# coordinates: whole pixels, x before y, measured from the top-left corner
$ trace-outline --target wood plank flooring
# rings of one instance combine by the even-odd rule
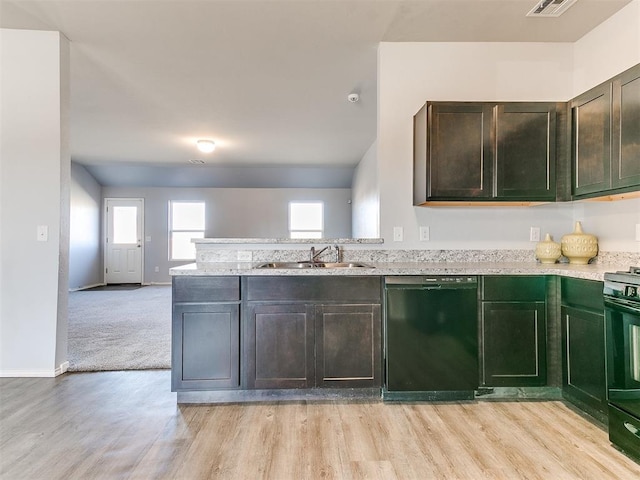
[[[507,402],[487,401],[444,403],[388,404],[366,401],[293,402],[178,406],[171,391],[168,370],[69,374],[53,379],[0,379],[0,479],[9,479],[296,479],[640,479],[640,466],[610,446],[606,432],[561,402]]]

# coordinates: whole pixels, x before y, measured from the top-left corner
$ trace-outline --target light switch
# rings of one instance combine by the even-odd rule
[[[37,228],[37,241],[44,242],[48,241],[48,226],[46,225],[38,225]]]
[[[399,226],[393,228],[393,241],[400,242],[398,241],[403,241],[403,227]]]
[[[145,242],[151,242],[152,239],[151,236],[145,236]]]

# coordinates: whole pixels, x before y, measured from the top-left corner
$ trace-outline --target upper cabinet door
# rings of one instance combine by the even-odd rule
[[[640,185],[640,64],[624,73],[613,81],[613,114],[612,137],[612,187],[616,188]]]
[[[431,200],[448,200],[490,198],[492,193],[493,154],[492,129],[492,111],[490,105],[479,103],[427,103],[428,113],[427,160],[427,198]]]
[[[552,103],[517,103],[501,104],[496,106],[496,189],[497,197],[502,199],[554,201],[556,197],[556,105]]]
[[[611,185],[611,83],[607,83],[593,89],[578,97],[572,103],[572,134],[573,178],[572,184],[574,197],[608,190]]]

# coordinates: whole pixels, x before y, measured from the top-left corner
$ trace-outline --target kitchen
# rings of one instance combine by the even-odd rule
[[[638,5],[637,1],[575,43],[546,44],[382,43],[378,50],[378,115],[377,138],[359,164],[353,189],[354,210],[377,213],[374,221],[362,221],[355,213],[353,223],[361,229],[379,225],[375,234],[366,234],[354,229],[354,236],[383,237],[388,250],[425,249],[426,245],[418,241],[418,226],[430,226],[432,239],[426,249],[532,249],[534,244],[529,241],[529,227],[536,226],[558,238],[572,229],[575,220],[581,220],[588,231],[599,236],[601,251],[639,253],[633,226],[638,223],[639,207],[637,199],[606,203],[562,203],[527,208],[423,209],[413,207],[411,199],[411,118],[426,100],[531,100],[566,100],[638,63],[639,56],[637,43]],[[2,370],[32,371],[50,373],[64,361],[64,327],[57,322],[57,284],[66,282],[58,277],[57,248],[49,252],[31,251],[19,246],[21,266],[11,262],[4,248],[16,247],[4,228],[8,213],[3,206],[3,349]],[[10,282],[8,265],[12,265],[11,275],[23,273],[30,282],[35,270],[41,274],[36,285],[43,293],[42,302],[33,307],[41,312],[32,327],[43,332],[36,337],[19,332],[9,322],[7,314],[25,318],[8,300],[13,297],[23,302],[29,302],[29,294]],[[41,221],[40,213],[33,213],[22,221],[30,225],[54,224],[59,213]],[[393,227],[403,226],[404,241],[393,244]],[[379,207],[366,210],[364,205],[355,203],[355,198],[367,198]],[[46,165],[35,164],[51,177],[60,174]],[[51,194],[44,202],[57,204],[56,194]],[[12,332],[11,345],[6,344],[6,332]]]

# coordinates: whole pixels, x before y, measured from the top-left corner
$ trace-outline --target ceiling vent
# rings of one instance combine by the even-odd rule
[[[196,165],[201,165],[205,164],[205,161],[201,159],[191,159],[190,158],[189,163]]]
[[[525,16],[530,17],[558,17],[571,7],[577,0],[542,0],[536,4],[536,6]]]

